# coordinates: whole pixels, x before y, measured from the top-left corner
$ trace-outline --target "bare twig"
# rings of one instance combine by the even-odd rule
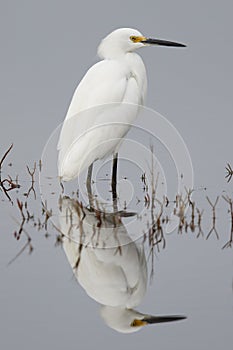
[[[36,192],[34,187],[35,181],[34,174],[35,176],[36,167],[36,163],[35,161],[33,169],[31,171],[27,165],[26,168],[27,166],[27,170],[31,178],[31,185],[27,192],[26,197],[30,197],[29,196],[31,192],[32,191],[34,195],[35,200],[36,198]]]
[[[209,197],[207,196],[206,198],[212,208],[212,227],[209,232],[206,238],[207,241],[208,239],[211,235],[214,232],[217,238],[218,240],[219,238],[219,236],[216,229],[216,206],[218,202],[219,198],[219,196],[217,196],[217,197],[214,204],[210,201]]]
[[[230,208],[229,207],[229,212],[231,216],[231,229],[230,238],[228,242],[222,247],[222,249],[230,247],[232,247],[233,241],[233,200],[228,196],[222,196],[223,199],[228,203]]]
[[[42,160],[40,159],[38,163],[39,168],[39,172],[41,172],[42,168]]]
[[[11,145],[4,154],[1,160],[0,161],[0,170],[5,159],[13,147],[13,142]]]
[[[226,176],[225,177],[227,180],[227,182],[231,182],[230,181],[233,175],[233,170],[230,164],[228,162],[227,165],[225,168],[227,172]]]
[[[42,227],[47,231],[48,226],[48,222],[50,218],[52,215],[52,209],[49,210],[47,207],[47,202],[46,200],[44,204],[42,201],[42,216],[45,216],[45,219],[43,223],[42,222]]]
[[[11,265],[26,249],[28,246],[29,248],[29,254],[31,254],[34,248],[33,247],[31,243],[31,238],[27,231],[23,228],[22,221],[20,224],[13,216],[13,220],[20,226],[21,233],[22,231],[25,235],[27,239],[26,243],[24,245],[16,255],[8,262],[7,266]],[[17,239],[18,240],[16,231],[14,234],[14,235]]]
[[[23,202],[20,202],[18,198],[17,199],[17,204],[20,211],[21,216],[21,220],[20,227],[18,231],[19,232],[15,232],[15,236],[17,240],[19,240],[22,232],[23,232],[23,228],[26,220],[26,218],[23,211]]]
[[[12,178],[8,175],[8,178],[6,178],[2,180],[2,166],[4,161],[13,147],[13,144],[11,144],[11,145],[4,154],[0,161],[0,188],[11,203],[13,206],[13,202],[8,192],[12,190],[20,187],[20,185],[18,183],[18,178],[16,178],[16,182],[13,182]],[[9,186],[7,187],[6,188],[6,183]]]
[[[202,219],[203,214],[204,210],[200,211],[197,207],[196,210],[198,215],[198,219],[197,226],[199,231],[197,235],[197,237],[198,239],[200,235],[203,236],[204,236],[201,225]]]

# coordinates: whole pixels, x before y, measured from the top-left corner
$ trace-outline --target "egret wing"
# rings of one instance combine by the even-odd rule
[[[61,133],[58,145],[59,153],[59,159],[58,163],[59,175],[66,181],[70,180],[78,176],[80,172],[89,166],[92,162],[105,156],[113,152],[130,127],[130,125],[137,115],[138,111],[138,103],[140,103],[141,96],[139,87],[136,78],[130,75],[130,68],[126,65],[120,65],[118,61],[101,61],[91,68],[81,82],[76,91],[70,105]],[[118,123],[118,127],[113,127],[113,123]]]
[[[90,122],[82,120],[82,122],[78,121],[78,117],[81,113],[81,112],[99,105],[115,102],[117,103],[123,100],[127,84],[126,74],[122,66],[121,67],[117,61],[101,61],[90,68],[76,89],[70,104],[60,136],[58,147],[60,149],[70,143],[73,128],[76,121],[82,129],[87,128]],[[74,122],[72,123],[66,123],[66,121],[73,117]]]

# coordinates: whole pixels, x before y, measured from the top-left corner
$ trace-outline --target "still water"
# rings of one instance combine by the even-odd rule
[[[159,192],[159,187],[163,185],[163,178],[159,182],[156,170],[145,173],[131,169],[130,174],[125,176],[130,166],[122,161],[118,182],[119,200],[115,206],[112,200],[109,161],[102,167],[93,184],[93,203],[82,197],[85,193],[84,178],[80,180],[83,191],[78,191],[75,183],[64,191],[56,181],[56,193],[52,177],[43,175],[43,162],[37,162],[24,170],[17,181],[12,148],[2,164],[2,180],[6,190],[1,192],[1,340],[3,349],[52,347],[74,349],[78,348],[89,349],[97,346],[103,348],[140,348],[149,344],[162,349],[174,348],[178,349],[209,349],[230,348],[232,339],[232,238],[233,230],[231,185],[223,178],[222,185],[229,189],[220,192],[215,188],[202,187],[184,191],[182,196],[164,197]],[[43,193],[43,188],[38,185],[39,176],[47,180],[51,187],[50,192]],[[130,182],[135,190],[132,197]],[[175,225],[169,229],[170,221]],[[45,197],[49,194],[52,201]]]

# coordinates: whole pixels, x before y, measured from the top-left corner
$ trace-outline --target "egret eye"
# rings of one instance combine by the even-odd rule
[[[148,323],[146,321],[138,319],[134,319],[131,323],[130,326],[133,327],[139,327],[144,326]]]
[[[135,319],[131,324],[131,327],[133,327],[137,326],[136,321]]]
[[[137,36],[130,36],[130,40],[135,43],[136,41],[137,43]]]

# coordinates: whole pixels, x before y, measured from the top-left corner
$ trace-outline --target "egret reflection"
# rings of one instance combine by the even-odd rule
[[[123,225],[121,214],[110,214],[97,212],[84,207],[77,201],[68,197],[63,197],[60,201],[60,229],[63,235],[63,248],[77,280],[89,296],[101,305],[100,313],[105,323],[111,328],[119,332],[126,333],[130,333],[140,330],[143,326],[154,323],[168,322],[180,320],[186,318],[183,316],[153,316],[141,313],[134,309],[141,304],[146,292],[148,279],[148,275],[146,257],[143,245],[133,241],[127,232],[127,228]]]

